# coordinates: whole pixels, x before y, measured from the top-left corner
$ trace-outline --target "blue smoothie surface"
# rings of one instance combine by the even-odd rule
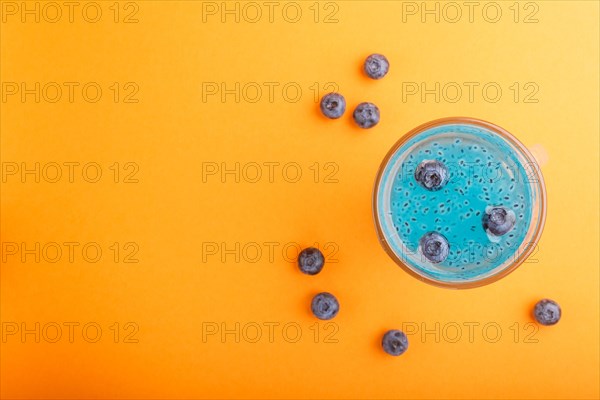
[[[506,267],[524,250],[524,242],[531,224],[532,203],[536,201],[528,177],[527,158],[513,145],[503,137],[483,127],[466,123],[450,123],[426,129],[411,138],[395,151],[384,168],[377,191],[377,211],[383,233],[391,249],[403,262],[418,273],[439,281],[454,282],[478,280]],[[414,171],[423,160],[436,160],[445,164],[449,173],[449,180],[439,191],[428,191],[415,180]],[[483,228],[483,217],[486,210],[496,206],[502,206],[514,212],[517,220],[514,226],[506,235],[494,236]],[[420,252],[419,239],[432,230],[445,236],[449,243],[449,254],[445,260],[436,264],[430,262]]]

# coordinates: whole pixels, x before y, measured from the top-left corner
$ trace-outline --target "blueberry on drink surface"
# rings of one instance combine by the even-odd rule
[[[331,293],[323,292],[316,295],[313,299],[311,303],[311,309],[313,314],[318,318],[322,320],[329,320],[333,318],[338,314],[339,310],[339,303],[335,296],[334,297]]]
[[[443,235],[436,232],[429,232],[422,236],[419,242],[419,247],[421,252],[424,257],[432,263],[439,263],[444,261],[447,257],[449,253],[449,244],[447,239]]]
[[[363,102],[358,105],[355,109],[353,115],[354,120],[358,126],[364,129],[368,129],[378,124],[380,119],[380,112],[377,106],[373,103]]]
[[[483,216],[483,226],[485,230],[496,236],[501,236],[509,232],[514,227],[516,220],[516,216],[513,211],[501,206],[497,207],[488,207]]]
[[[561,316],[561,309],[559,305],[554,301],[549,299],[542,299],[535,305],[534,310],[534,317],[540,324],[545,325],[554,325],[560,320]]]
[[[407,337],[403,331],[397,330],[388,330],[384,335],[382,341],[382,346],[385,352],[393,356],[398,356],[402,354],[407,350],[408,346],[408,341]]]
[[[341,117],[344,113],[346,108],[346,104],[345,99],[341,94],[337,93],[328,93],[321,99],[320,106],[321,112],[327,117],[331,119],[336,119]]]
[[[367,75],[368,76],[373,79],[380,79],[384,77],[388,73],[389,69],[389,62],[386,57],[380,54],[370,54],[365,61],[364,66],[364,70]]]
[[[442,188],[448,180],[449,174],[447,167],[442,162],[435,160],[423,160],[417,167],[414,174],[415,180],[424,188],[431,191],[436,191]]]

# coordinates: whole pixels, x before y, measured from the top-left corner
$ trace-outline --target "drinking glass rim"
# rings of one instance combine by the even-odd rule
[[[444,117],[427,122],[412,129],[395,142],[382,161],[378,169],[373,190],[372,209],[376,231],[379,241],[386,252],[400,267],[414,277],[426,283],[439,287],[458,289],[463,289],[483,286],[494,282],[508,275],[520,266],[534,250],[536,246],[529,246],[508,266],[494,274],[482,279],[462,282],[448,282],[430,277],[419,273],[401,260],[392,249],[383,231],[379,217],[377,202],[379,189],[383,173],[391,158],[401,146],[420,133],[437,126],[457,124],[466,124],[484,128],[500,136],[521,151],[527,160],[537,165],[536,171],[538,176],[537,186],[540,197],[540,205],[539,216],[532,239],[529,243],[538,244],[545,224],[547,203],[545,184],[541,170],[534,157],[525,145],[520,142],[516,137],[504,129],[488,121],[470,117]]]

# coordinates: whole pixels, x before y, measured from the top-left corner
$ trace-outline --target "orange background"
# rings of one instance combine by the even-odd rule
[[[80,2],[70,23],[66,14],[57,22],[22,20],[4,0],[1,29],[1,153],[3,172],[1,196],[1,315],[2,325],[0,393],[3,398],[599,398],[598,146],[599,7],[597,1],[517,3],[517,23],[513,2],[499,2],[503,17],[495,24],[482,18],[483,1],[469,23],[466,6],[460,21],[453,23],[451,9],[440,9],[440,17],[405,14],[411,4],[387,1],[298,2],[303,14],[297,24],[284,20],[280,2],[270,23],[264,5],[262,19],[252,24],[253,14],[236,16],[204,15],[202,1],[119,3],[116,23],[113,2],[99,2],[103,15],[96,24],[83,20]],[[513,274],[490,286],[464,291],[443,290],[420,283],[395,266],[377,242],[371,215],[371,187],[381,159],[401,134],[426,121],[456,114],[492,121],[514,134],[536,154],[543,166],[549,201],[546,228],[537,252]],[[98,163],[104,173],[98,183],[85,182],[78,167],[71,184],[66,166],[58,183],[7,173],[12,166],[50,168],[52,162]],[[321,275],[302,275],[291,260],[297,242],[304,247],[316,243],[327,248],[328,261]],[[33,96],[10,95],[12,84],[79,82],[71,103],[66,93],[54,104],[49,91],[36,103]],[[348,113],[338,121],[321,118],[314,96],[323,94],[329,81],[337,85],[348,101]],[[52,243],[78,242],[72,263],[65,252],[56,263],[12,252],[11,243],[46,246]],[[340,299],[341,311],[332,324],[319,323],[310,315],[309,300],[318,291],[331,291]],[[541,297],[555,298],[563,308],[563,319],[554,327],[529,326],[531,306]],[[384,331],[404,326],[420,329],[409,336],[410,348],[401,358],[388,357],[379,347]],[[454,104],[448,91],[437,103],[433,95],[402,97],[408,84],[425,82],[428,88],[457,81],[465,91]],[[361,101],[374,101],[382,111],[381,124],[366,132],[351,123],[351,110]],[[370,81],[359,72],[363,58],[374,51],[385,54],[391,62],[391,73],[381,81]],[[254,93],[203,98],[203,82],[225,82],[229,89],[255,82],[263,89],[262,98],[253,103]],[[34,335],[7,334],[15,326],[33,330],[37,321],[41,328],[55,322],[63,327],[61,339],[49,344],[54,331],[44,331],[38,344]],[[240,183],[232,174],[203,176],[208,161],[231,168],[240,163]],[[224,324],[232,331],[240,323],[240,342],[234,334],[202,336],[203,328]],[[95,264],[82,258],[81,246],[96,242],[104,253]],[[81,87],[95,81],[103,90],[96,104],[82,98]],[[87,343],[80,329],[92,321],[103,329],[97,343]],[[495,103],[485,98],[480,89],[490,81],[501,87],[503,96]],[[237,254],[207,255],[207,243],[241,250]],[[294,344],[281,332],[284,325],[301,328],[302,337]],[[137,165],[136,182],[123,183],[128,161]],[[296,103],[281,94],[285,85],[302,89]],[[303,176],[293,184],[294,169],[282,176],[282,166],[296,162]],[[136,103],[123,102],[130,81],[137,85]],[[262,165],[262,179],[251,184],[252,172],[249,162]],[[72,344],[68,339],[67,322],[79,323]],[[463,82],[479,83],[471,102]],[[271,183],[264,163],[279,162]],[[125,335],[137,326],[136,343],[125,343]],[[136,263],[122,262],[137,244]],[[495,330],[483,331],[487,323],[502,330],[494,343]],[[276,84],[271,102],[264,81]],[[535,102],[524,102],[527,93],[536,87]],[[254,343],[255,324],[262,326],[262,337]],[[452,342],[455,325],[463,328],[458,341]],[[479,323],[469,341],[467,323]],[[258,243],[263,253],[258,257],[248,244]],[[119,343],[114,343],[114,323],[119,323]],[[122,23],[132,11],[139,22]],[[272,344],[266,323],[275,323]],[[119,162],[117,183],[110,167]],[[121,248],[115,263],[114,242]],[[121,91],[114,101],[114,81]],[[273,243],[273,258],[264,243]],[[514,81],[520,89],[515,101]]]

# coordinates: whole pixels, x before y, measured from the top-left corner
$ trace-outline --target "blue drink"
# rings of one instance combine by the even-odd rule
[[[419,279],[440,286],[459,288],[483,285],[504,276],[516,268],[536,248],[545,218],[545,188],[539,168],[526,148],[507,132],[487,122],[464,118],[437,120],[417,128],[401,139],[387,155],[379,171],[374,192],[374,215],[379,237],[385,249],[398,264]],[[446,171],[440,188],[430,189],[419,182],[419,166],[440,162]],[[494,211],[501,210],[512,219],[510,229],[501,235],[486,223]],[[427,257],[428,245],[424,238],[432,237],[432,233],[448,243],[438,259]]]

